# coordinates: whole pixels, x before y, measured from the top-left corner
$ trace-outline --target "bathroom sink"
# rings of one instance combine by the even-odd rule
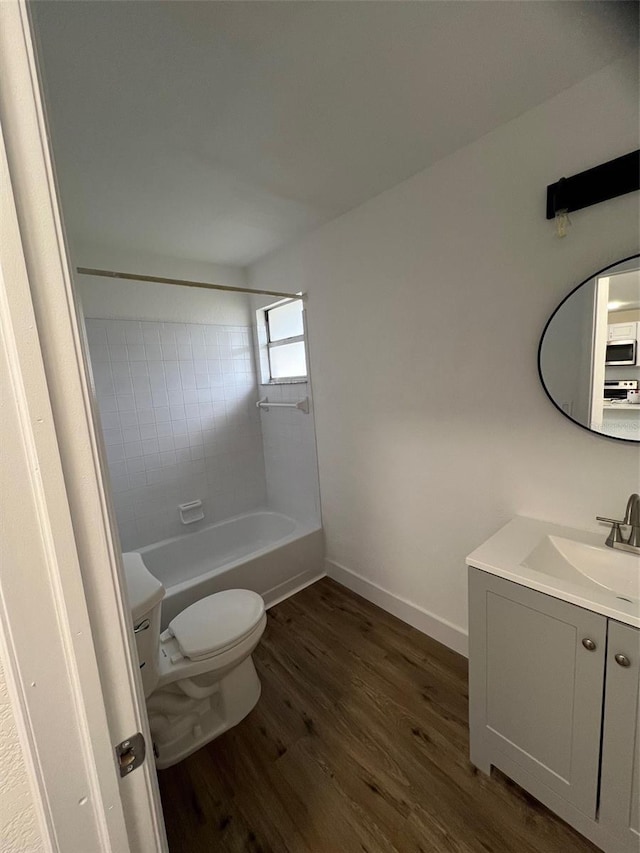
[[[543,537],[539,543],[521,564],[526,568],[566,580],[579,583],[585,580],[604,588],[629,601],[636,601],[640,599],[640,557],[631,553],[594,545],[555,535],[548,535]]]
[[[606,529],[596,532],[569,527],[542,520],[516,516],[466,557],[468,565],[635,627],[640,628],[640,556],[605,546]]]

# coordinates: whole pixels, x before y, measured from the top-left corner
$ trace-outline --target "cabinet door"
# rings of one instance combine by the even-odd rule
[[[640,710],[640,631],[632,627],[610,620],[609,628],[604,718],[601,787],[600,823],[619,839],[617,849],[621,852],[637,853],[640,848]],[[615,657],[621,655],[625,656],[619,664]],[[627,661],[629,666],[622,665]]]
[[[596,814],[607,618],[476,569],[470,570],[470,706],[471,760],[486,771],[492,763],[544,801],[546,790],[562,798],[588,817],[595,818]]]
[[[636,323],[624,323],[612,324],[608,326],[608,340],[624,340],[635,339],[636,335]]]

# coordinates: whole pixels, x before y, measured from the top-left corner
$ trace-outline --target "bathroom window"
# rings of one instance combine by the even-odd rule
[[[269,378],[270,382],[304,381],[307,377],[303,313],[303,302],[299,298],[279,303],[264,310],[269,370]]]

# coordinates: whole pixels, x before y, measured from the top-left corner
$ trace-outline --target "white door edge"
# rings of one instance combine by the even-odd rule
[[[26,1],[0,2],[0,126],[2,243],[0,249],[3,297],[0,304],[3,344],[0,361],[11,389],[6,395],[3,441],[5,523],[9,534],[2,537],[3,561],[0,570],[0,597],[4,624],[2,642],[9,685],[32,770],[43,834],[52,850],[68,853],[167,851],[153,757],[123,579],[119,545],[109,495],[103,481],[104,457],[82,346],[58,203]],[[117,770],[113,745],[141,730],[149,746],[146,764],[122,780]]]
[[[609,276],[598,276],[596,280],[594,299],[594,324],[592,354],[590,424],[591,429],[600,432],[604,431],[604,392],[606,352],[608,328],[608,312],[609,288],[610,280]]]

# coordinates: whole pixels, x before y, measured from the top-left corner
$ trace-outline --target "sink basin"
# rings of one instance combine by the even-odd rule
[[[606,531],[597,532],[578,529],[538,519],[516,516],[466,557],[469,566],[486,572],[640,629],[640,556],[605,546],[604,538]]]
[[[522,566],[544,574],[570,581],[584,584],[585,580],[610,591],[624,600],[635,602],[640,599],[640,556],[606,547],[597,546],[555,535],[547,535],[542,538],[539,543],[522,562]]]

